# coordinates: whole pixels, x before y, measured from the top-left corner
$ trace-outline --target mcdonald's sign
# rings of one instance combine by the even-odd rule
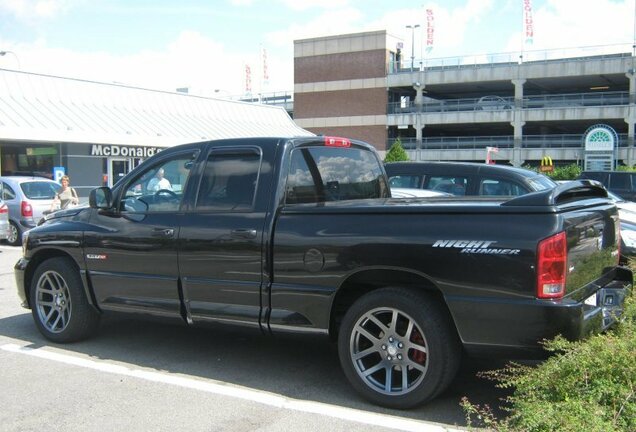
[[[540,171],[543,172],[553,172],[554,170],[553,162],[551,157],[549,156],[544,156],[541,161]]]

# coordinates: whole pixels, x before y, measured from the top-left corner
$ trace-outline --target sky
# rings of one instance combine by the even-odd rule
[[[251,69],[251,94],[293,91],[293,52],[294,40],[368,31],[383,30],[403,39],[406,57],[433,59],[481,54],[508,53],[515,58],[522,52],[621,44],[631,47],[635,37],[636,0],[439,0],[435,1],[369,0],[178,0],[0,0],[0,51],[8,52],[0,58],[0,68],[10,69],[170,91],[186,87],[193,94],[224,97],[246,93],[246,65]],[[531,10],[532,38],[525,38],[524,7]],[[431,50],[427,50],[428,10],[433,14],[433,37]],[[417,24],[421,26],[414,30],[405,27]]]

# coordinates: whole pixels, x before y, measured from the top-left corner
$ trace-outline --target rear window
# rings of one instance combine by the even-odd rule
[[[466,190],[469,178],[461,176],[430,176],[428,182],[427,188],[434,191],[448,193],[460,196],[466,195]]]
[[[398,175],[389,177],[389,183],[391,187],[404,188],[420,188],[422,184],[422,176],[416,175]]]
[[[389,194],[388,186],[379,161],[371,151],[355,148],[307,147],[292,150],[291,161],[286,187],[286,204],[294,204],[377,198],[387,198]]]
[[[528,179],[528,183],[529,183],[533,191],[540,191],[544,190],[551,189],[557,186],[555,182],[546,176],[539,176]]]
[[[27,198],[36,200],[41,199],[53,199],[60,186],[55,183],[43,181],[31,181],[27,182],[20,183],[20,187],[22,191]]]
[[[610,178],[609,187],[613,189],[620,189],[631,190],[631,176],[627,173],[612,173],[609,178]]]
[[[512,182],[500,179],[485,179],[481,181],[479,189],[479,195],[488,196],[518,196],[526,194],[529,191],[517,184]]]

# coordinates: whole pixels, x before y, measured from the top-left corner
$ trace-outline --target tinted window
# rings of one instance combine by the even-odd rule
[[[515,183],[509,181],[498,179],[485,179],[480,182],[479,195],[488,196],[518,196],[527,193],[526,189]]]
[[[20,187],[22,191],[27,198],[36,200],[41,199],[53,199],[55,195],[60,187],[58,184],[52,182],[38,181],[32,181],[20,183]]]
[[[261,162],[261,155],[254,150],[241,153],[226,154],[214,152],[208,158],[196,203],[196,210],[223,211],[248,211],[252,209],[256,192],[257,183]]]
[[[538,191],[550,189],[556,187],[556,183],[548,177],[541,175],[528,179],[528,183],[530,184],[532,191]]]
[[[610,182],[609,187],[613,189],[620,189],[631,190],[631,179],[629,174],[625,173],[612,173],[610,176]]]
[[[430,176],[428,182],[427,189],[442,192],[449,193],[453,195],[460,195],[458,196],[466,195],[466,187],[468,181],[466,177],[456,176]]]
[[[126,188],[119,206],[122,212],[139,213],[165,211],[175,211],[179,209],[189,174],[189,167],[192,159],[192,155],[182,156],[151,166],[135,178]]]
[[[414,175],[399,175],[390,177],[389,181],[390,187],[407,188],[420,188],[422,183],[422,176]]]
[[[388,188],[379,161],[371,151],[354,148],[311,147],[292,150],[290,167],[286,187],[286,204],[293,204],[389,197]]]

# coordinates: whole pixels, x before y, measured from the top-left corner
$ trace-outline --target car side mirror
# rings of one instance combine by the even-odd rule
[[[91,190],[89,197],[89,204],[91,208],[107,210],[112,208],[113,202],[113,198],[111,189],[107,187],[100,187],[95,189]]]

